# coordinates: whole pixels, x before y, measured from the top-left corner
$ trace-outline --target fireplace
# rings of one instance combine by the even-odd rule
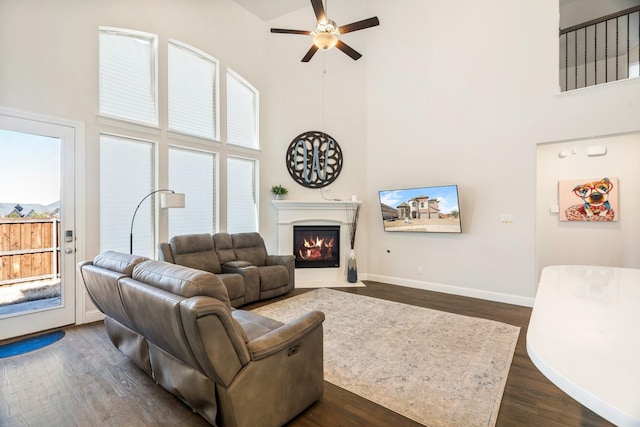
[[[295,257],[295,268],[335,268],[340,266],[340,226],[310,225],[293,226],[293,246]]]

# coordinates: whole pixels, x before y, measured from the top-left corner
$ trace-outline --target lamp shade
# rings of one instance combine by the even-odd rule
[[[134,223],[138,210],[143,202],[148,198],[153,195],[157,193],[161,193],[161,208],[185,208],[185,195],[180,193],[176,193],[172,190],[168,189],[160,189],[151,192],[144,197],[137,206],[132,217],[131,223],[130,234],[130,254],[133,254],[133,231]],[[171,196],[173,197],[166,197]]]
[[[185,193],[161,193],[160,196],[160,208],[185,208]]]

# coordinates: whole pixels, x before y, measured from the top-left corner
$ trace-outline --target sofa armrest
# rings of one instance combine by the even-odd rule
[[[226,267],[232,269],[238,269],[240,268],[252,266],[251,262],[245,261],[230,261],[223,264],[223,268]],[[229,271],[224,271],[227,272]]]
[[[223,264],[222,269],[223,273],[234,273],[243,276],[245,287],[244,295],[245,297],[245,304],[259,300],[260,292],[260,273],[257,267],[245,261],[233,261]]]
[[[263,335],[247,343],[247,346],[252,360],[259,360],[281,351],[297,343],[312,332],[317,327],[321,325],[325,318],[324,312],[316,311],[311,311],[274,330]]]
[[[285,267],[289,267],[289,265],[294,265],[295,261],[295,255],[267,255],[266,261],[266,265],[284,265]]]
[[[282,265],[286,267],[288,271],[289,277],[288,286],[288,290],[293,290],[295,287],[295,255],[267,255],[266,262],[266,266],[275,265]]]

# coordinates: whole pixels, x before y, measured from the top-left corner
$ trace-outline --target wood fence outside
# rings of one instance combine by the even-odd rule
[[[54,279],[59,276],[60,267],[59,263],[60,255],[60,220],[56,218],[47,218],[43,219],[0,219],[0,285],[10,284],[43,279]]]

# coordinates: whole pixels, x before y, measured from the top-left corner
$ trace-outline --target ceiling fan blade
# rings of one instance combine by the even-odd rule
[[[305,35],[309,35],[312,33],[309,31],[301,30],[281,29],[276,28],[272,28],[271,31],[272,33],[293,34]]]
[[[337,41],[336,47],[352,58],[352,59],[357,60],[362,56],[361,54],[340,40]]]
[[[367,19],[356,22],[339,27],[339,33],[343,34],[368,28],[379,25],[380,23],[377,17],[373,17]]]
[[[318,49],[318,48],[315,44],[311,46],[311,47],[307,53],[303,58],[301,61],[302,62],[309,62]]]
[[[311,0],[311,3],[318,22],[326,23],[327,19],[326,14],[322,0]]]

